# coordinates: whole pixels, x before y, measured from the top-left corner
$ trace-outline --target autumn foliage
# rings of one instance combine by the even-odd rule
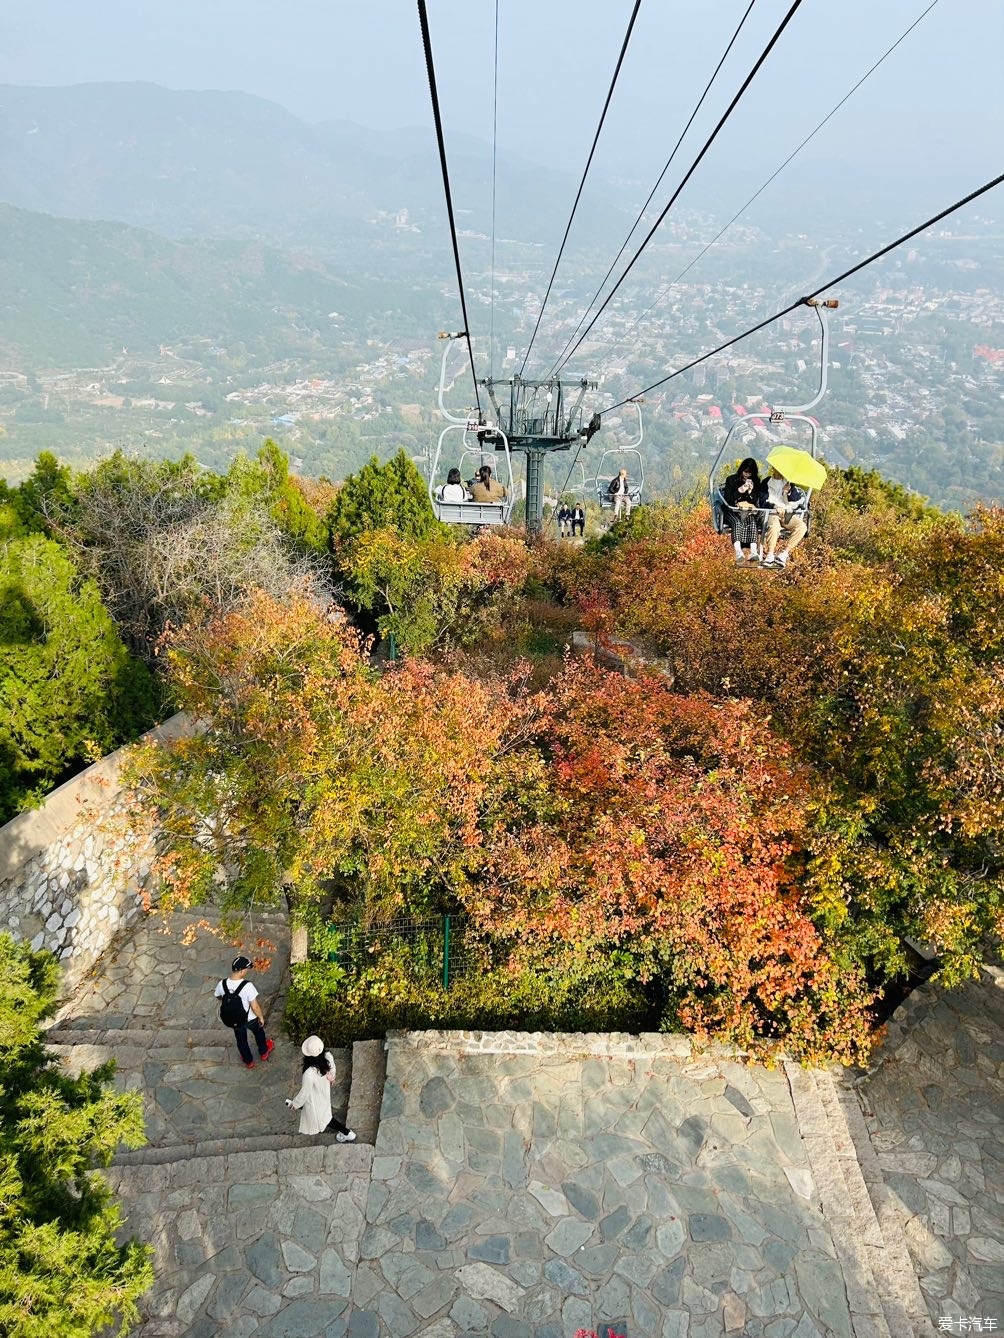
[[[173,639],[169,654],[176,690],[206,728],[168,750],[148,750],[138,778],[171,836],[164,869],[171,897],[186,903],[210,895],[240,906],[274,898],[284,881],[304,900],[315,896],[333,878],[373,916],[459,907],[468,910],[492,960],[517,973],[532,968],[586,977],[606,972],[658,1000],[667,1022],[759,1050],[784,1043],[793,1053],[853,1058],[866,1046],[865,990],[857,973],[839,972],[808,912],[797,883],[807,792],[806,778],[746,703],[721,706],[705,696],[681,697],[657,676],[631,682],[586,664],[570,663],[546,692],[528,692],[525,675],[487,681],[414,659],[382,674],[373,673],[355,636],[305,601],[282,608],[261,595],[246,610],[187,629]]]
[[[905,940],[933,944],[949,983],[975,971],[986,937],[1000,931],[1004,864],[1004,637],[997,614],[1004,594],[1004,514],[990,508],[967,521],[938,514],[870,475],[848,473],[817,508],[812,535],[786,573],[741,569],[701,509],[647,507],[585,549],[544,543],[529,551],[512,534],[468,538],[398,525],[353,530],[338,557],[356,599],[412,653],[378,670],[344,616],[303,594],[280,603],[260,593],[235,611],[194,621],[165,639],[164,654],[177,700],[201,723],[197,735],[140,757],[135,777],[166,832],[164,866],[169,899],[246,907],[289,894],[301,916],[333,900],[335,914],[384,921],[395,915],[466,911],[486,978],[537,1006],[560,993],[562,1019],[577,989],[590,1017],[640,1017],[761,1053],[860,1061],[874,1038],[876,994],[906,968]],[[629,678],[559,654],[574,618],[595,644],[628,638],[656,661]],[[518,662],[519,627],[549,607],[559,615],[544,674]],[[389,958],[373,985],[385,995],[411,988]]]

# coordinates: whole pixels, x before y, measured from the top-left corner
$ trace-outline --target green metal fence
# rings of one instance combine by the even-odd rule
[[[403,956],[416,978],[425,980],[438,979],[447,990],[452,980],[466,973],[473,956],[468,943],[468,917],[462,913],[425,918],[408,917],[366,926],[356,921],[329,924],[329,933],[335,937],[335,945],[328,951],[328,958],[350,973],[358,973],[387,953]]]

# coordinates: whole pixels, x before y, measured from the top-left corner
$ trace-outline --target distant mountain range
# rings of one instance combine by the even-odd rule
[[[281,244],[306,245],[335,241],[377,214],[408,209],[416,222],[445,229],[446,213],[437,151],[432,131],[374,132],[342,121],[310,126],[273,102],[241,92],[176,91],[143,82],[49,87],[0,86],[0,201],[63,217],[119,221],[174,237],[263,239]],[[559,240],[576,187],[573,175],[507,162],[498,165],[506,196],[499,203],[499,219],[508,235],[550,244]],[[466,135],[451,135],[449,164],[456,206],[464,210],[461,226],[486,231],[491,217],[491,156],[489,146]],[[599,185],[575,232],[578,241],[625,228],[617,190]]]

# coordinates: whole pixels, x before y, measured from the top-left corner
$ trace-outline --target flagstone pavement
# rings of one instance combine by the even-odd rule
[[[236,949],[194,929],[195,918],[180,917],[165,934],[155,918],[140,922],[84,986],[50,1035],[70,1065],[119,1057],[122,1082],[145,1091],[151,1145],[119,1156],[110,1171],[132,1232],[154,1245],[157,1283],[145,1302],[141,1338],[381,1338],[475,1338],[571,1338],[582,1328],[640,1338],[830,1338],[913,1338],[937,1331],[940,1315],[991,1314],[1000,1294],[1000,1150],[990,1090],[1001,1079],[999,1040],[977,1047],[997,1067],[980,1073],[984,1095],[966,1136],[979,1150],[956,1177],[949,1147],[921,1161],[882,1164],[889,1155],[921,1154],[916,1139],[950,1139],[961,1112],[928,1097],[921,1122],[891,1062],[861,1084],[871,1137],[856,1093],[830,1074],[746,1066],[722,1051],[693,1055],[683,1038],[413,1032],[390,1037],[375,1145],[300,1138],[281,1101],[299,1082],[299,1047],[278,1031],[289,939],[280,920],[262,922],[255,932],[274,946],[271,967],[258,978],[278,1046],[271,1064],[246,1072],[216,1018],[210,991]],[[361,1083],[375,1047],[339,1055],[341,1108]],[[962,1205],[927,1186],[933,1167]]]

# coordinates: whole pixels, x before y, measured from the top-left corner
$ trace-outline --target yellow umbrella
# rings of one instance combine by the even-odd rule
[[[772,448],[767,457],[768,463],[784,478],[800,487],[816,489],[822,487],[826,480],[826,471],[822,464],[805,451],[792,447],[781,445]]]

